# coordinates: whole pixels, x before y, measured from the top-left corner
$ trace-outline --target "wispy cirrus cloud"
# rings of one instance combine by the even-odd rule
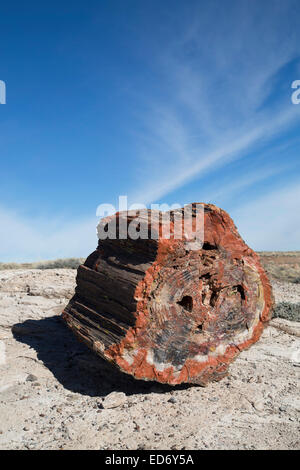
[[[209,151],[206,152],[200,149],[191,147],[189,143],[187,147],[183,147],[183,142],[188,141],[188,137],[182,138],[179,144],[172,139],[168,150],[173,150],[175,145],[177,146],[177,152],[173,152],[170,156],[170,161],[163,160],[156,161],[158,168],[155,168],[154,163],[157,158],[157,152],[153,158],[149,158],[151,168],[147,168],[148,179],[142,178],[142,186],[137,188],[135,192],[131,193],[131,199],[148,204],[162,197],[201,175],[205,174],[209,175],[210,172],[229,163],[233,160],[242,158],[248,152],[257,144],[261,141],[269,141],[274,135],[284,131],[290,124],[294,125],[300,118],[298,109],[290,107],[286,110],[273,118],[262,122],[258,125],[243,134],[237,133],[227,138],[223,136],[223,143]],[[164,141],[166,141],[168,135],[164,135]],[[184,129],[180,128],[182,136]]]
[[[132,200],[148,203],[161,198],[200,176],[208,175],[218,167],[225,166],[234,159],[239,159],[258,148],[261,143],[276,146],[272,139],[281,135],[291,127],[300,122],[300,111],[290,100],[290,87],[293,77],[286,74],[285,68],[300,56],[298,24],[292,13],[295,2],[256,2],[240,1],[236,2],[212,2],[204,9],[197,6],[188,9],[182,16],[179,30],[174,19],[164,31],[170,35],[156,58],[161,72],[162,86],[166,87],[164,95],[160,94],[159,100],[151,99],[151,105],[145,107],[143,115],[145,130],[139,137],[140,164],[135,189],[130,194]],[[285,92],[280,81],[285,80]]]
[[[243,0],[212,0],[208,2],[191,1],[175,3],[172,9],[168,7],[160,23],[156,12],[150,35],[140,34],[144,58],[149,57],[149,69],[158,80],[150,88],[143,84],[133,103],[136,118],[136,154],[133,159],[136,170],[135,185],[130,175],[128,191],[130,202],[150,203],[155,201],[164,202],[163,198],[200,179],[206,189],[200,200],[225,202],[240,192],[266,179],[275,178],[282,170],[293,175],[295,162],[290,159],[290,149],[282,152],[284,163],[274,168],[272,153],[278,153],[280,146],[292,137],[285,136],[293,130],[296,136],[300,118],[300,106],[291,105],[291,83],[300,77],[300,40],[298,0],[267,0],[263,2]],[[71,256],[85,256],[96,247],[96,217],[89,217],[78,220],[25,217],[3,206],[0,209],[0,261],[26,261]],[[298,209],[299,194],[298,183],[291,186],[270,188],[246,204],[238,201],[231,213],[246,240],[256,249],[296,249],[299,238]],[[235,162],[240,162],[239,171],[224,180],[220,174],[216,187],[210,187],[210,179],[216,170],[226,169]],[[267,147],[270,155],[266,165],[261,167],[257,156],[262,147]],[[258,170],[250,172],[248,166],[241,163],[250,159]],[[300,147],[296,141],[294,150]]]

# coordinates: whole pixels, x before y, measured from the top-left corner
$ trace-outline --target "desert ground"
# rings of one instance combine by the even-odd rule
[[[229,376],[218,383],[212,383],[205,388],[186,385],[174,387],[139,381],[119,372],[96,356],[77,340],[62,322],[60,314],[75,288],[76,269],[59,268],[63,263],[43,265],[0,265],[0,449],[229,449],[299,449],[299,419],[300,313],[300,252],[285,253],[261,253],[262,261],[272,280],[276,305],[274,316],[258,343],[242,353],[231,366]],[[70,266],[77,267],[74,259]]]

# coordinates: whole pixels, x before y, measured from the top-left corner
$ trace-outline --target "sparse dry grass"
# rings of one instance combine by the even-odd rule
[[[0,263],[0,270],[21,269],[58,269],[62,268],[73,269],[77,269],[80,264],[84,263],[85,258],[67,258],[65,259],[60,259],[54,260],[44,261],[29,263]]]
[[[258,252],[262,263],[270,278],[284,282],[300,283],[300,251],[295,251],[293,252]]]

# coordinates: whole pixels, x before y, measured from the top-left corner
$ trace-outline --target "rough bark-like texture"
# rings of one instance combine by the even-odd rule
[[[160,224],[158,240],[134,240],[130,239],[100,240],[97,248],[78,269],[76,292],[63,313],[63,317],[73,331],[98,354],[138,379],[152,380],[173,385],[186,382],[204,385],[213,380],[219,380],[226,375],[229,365],[241,351],[257,341],[271,316],[273,300],[270,284],[256,254],[241,239],[233,222],[227,213],[213,205],[204,204],[204,242],[201,249],[189,249],[186,239],[162,238],[162,224]],[[120,216],[118,212],[113,218],[118,222]]]

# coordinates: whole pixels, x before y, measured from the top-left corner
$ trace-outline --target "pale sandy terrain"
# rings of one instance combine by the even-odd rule
[[[299,448],[299,398],[300,332],[299,323],[278,319],[273,320],[258,343],[247,351],[243,352],[232,366],[228,378],[204,388],[194,386],[166,387],[151,383],[139,382],[114,370],[77,341],[61,321],[59,314],[74,290],[76,271],[65,269],[35,270],[12,270],[0,272],[0,449],[294,449]],[[300,285],[274,281],[274,292],[277,303],[285,302],[294,305],[300,302]]]

